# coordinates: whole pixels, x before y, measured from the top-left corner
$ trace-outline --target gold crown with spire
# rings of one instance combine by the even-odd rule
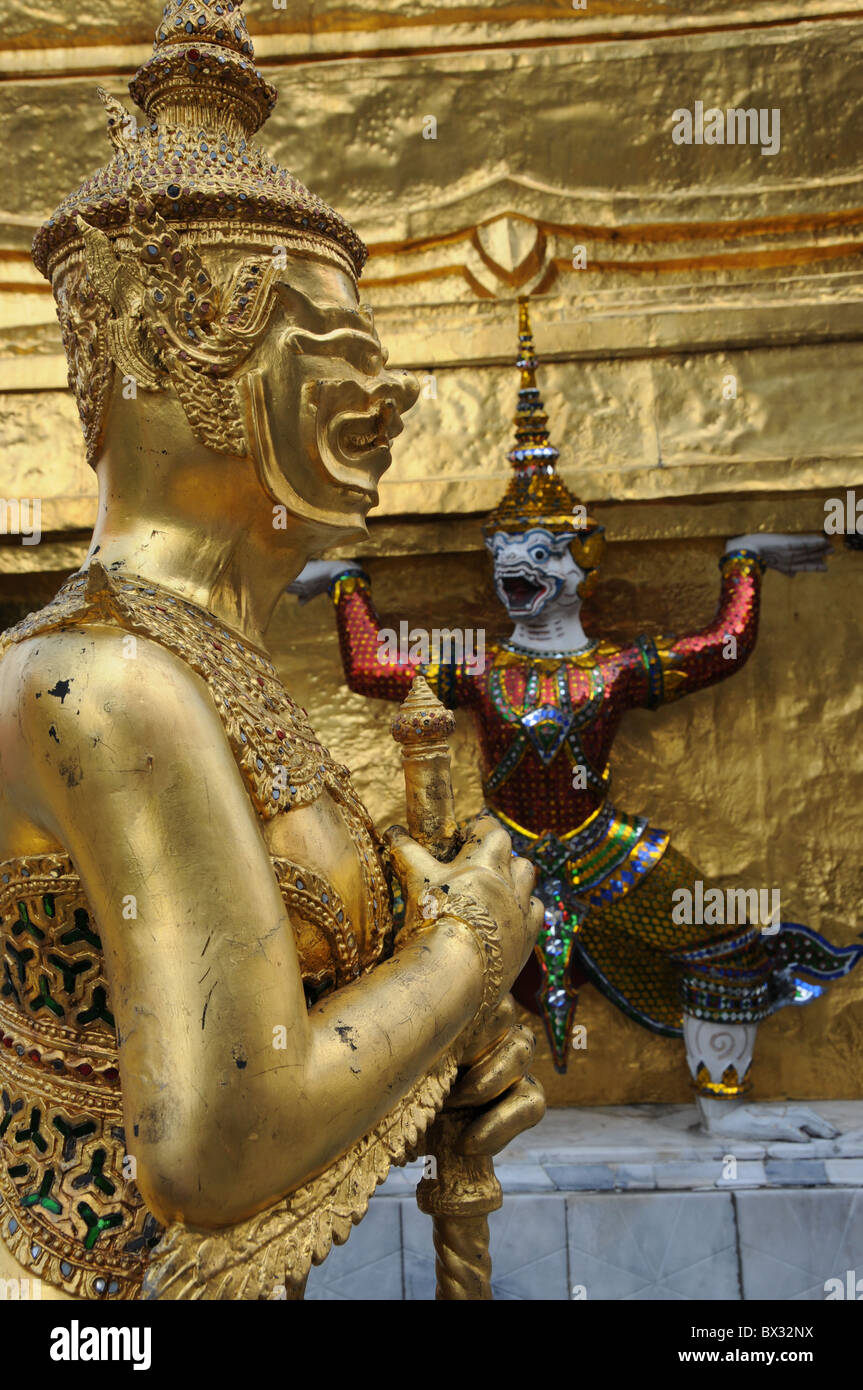
[[[108,112],[108,131],[116,150],[113,159],[68,196],[36,234],[32,251],[36,267],[48,279],[72,253],[83,250],[82,221],[103,231],[113,239],[127,237],[136,201],[150,204],[165,223],[202,230],[207,223],[224,233],[236,227],[238,240],[273,241],[274,234],[292,246],[326,255],[358,278],[368,252],[349,224],[270,158],[252,139],[275,107],[276,92],[254,65],[254,52],[242,11],[242,0],[169,0],[156,33],[153,56],[138,70],[128,89],[147,119],[142,125],[115,98],[100,92]]]
[[[553,533],[573,532],[573,556],[581,569],[594,570],[601,561],[605,543],[603,528],[592,518],[559,476],[556,467],[559,451],[550,442],[548,418],[536,379],[537,360],[527,300],[519,302],[519,353],[516,364],[520,371],[520,384],[515,418],[515,444],[507,456],[514,471],[503,497],[484,524],[484,532],[488,537],[497,532],[519,533],[540,526]]]
[[[142,124],[114,97],[99,91],[108,115],[108,130],[115,157],[70,194],[34,237],[35,266],[52,282],[73,387],[82,424],[88,460],[95,466],[101,454],[116,368],[146,391],[176,390],[194,434],[203,444],[225,454],[242,455],[248,451],[244,403],[236,380],[248,366],[278,300],[278,272],[286,266],[282,251],[323,259],[341,268],[356,284],[368,253],[350,225],[273,160],[253,138],[275,106],[276,93],[257,68],[240,0],[169,0],[156,33],[153,54],[130,82],[130,92],[145,116]],[[242,249],[231,274],[205,261],[201,253],[224,246]]]

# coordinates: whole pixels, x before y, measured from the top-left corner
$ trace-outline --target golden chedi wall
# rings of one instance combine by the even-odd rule
[[[723,539],[752,530],[821,530],[826,500],[862,482],[863,182],[863,17],[841,0],[702,0],[600,0],[515,3],[245,0],[259,64],[282,94],[266,135],[274,156],[351,220],[371,247],[364,288],[394,362],[419,372],[424,391],[399,444],[363,554],[387,625],[486,627],[489,639],[503,628],[480,538],[480,519],[504,490],[517,378],[513,365],[518,295],[530,294],[544,394],[564,478],[608,527],[609,557],[585,627],[614,636],[692,627],[713,615]],[[675,845],[723,885],[780,887],[784,917],[807,922],[842,943],[857,939],[863,875],[856,850],[863,756],[858,740],[863,557],[836,541],[828,575],[766,576],[759,648],[738,678],[665,710],[629,717],[613,760],[616,801],[674,832]],[[104,116],[96,85],[127,101],[126,82],[149,50],[159,4],[58,0],[49,8],[5,0],[0,42],[0,494],[41,501],[41,544],[0,534],[0,621],[4,626],[48,596],[81,560],[96,504],[94,475],[87,469],[50,294],[28,260],[33,230],[73,184],[103,160]],[[285,597],[269,633],[279,668],[335,753],[350,765],[373,813],[383,824],[402,815],[398,753],[388,736],[392,707],[349,694],[343,685],[332,611],[326,598],[302,608]],[[805,1010],[787,1009],[759,1030],[757,1098],[863,1096],[863,969]],[[636,1027],[587,986],[578,1005],[588,1044],[558,1078],[541,1043],[539,1069],[553,1104],[685,1100],[690,1092],[681,1047]],[[768,123],[753,144],[675,143],[675,111],[763,108]],[[469,716],[458,716],[457,809],[466,816],[482,804]]]

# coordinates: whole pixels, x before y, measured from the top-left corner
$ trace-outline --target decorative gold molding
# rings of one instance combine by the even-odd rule
[[[262,4],[256,15],[256,61],[261,66],[347,57],[493,48],[572,45],[709,36],[857,20],[860,14],[845,0],[750,0],[729,11],[726,0],[701,0],[696,10],[684,0],[591,0],[584,11],[575,11],[570,0],[548,0],[544,3],[506,0],[487,4],[429,3],[425,0],[390,6],[378,0],[320,0],[312,7],[288,6],[284,11]],[[98,20],[72,0],[56,0],[52,20],[35,19],[29,6],[13,2],[13,14],[6,18],[0,46],[0,74],[8,77],[78,71],[105,77],[138,67],[149,55],[152,26],[142,18],[131,21],[123,0],[104,0]]]

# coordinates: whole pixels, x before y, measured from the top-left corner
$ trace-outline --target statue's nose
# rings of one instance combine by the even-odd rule
[[[402,414],[414,406],[419,396],[420,386],[418,378],[412,373],[407,371],[392,373],[399,409]]]

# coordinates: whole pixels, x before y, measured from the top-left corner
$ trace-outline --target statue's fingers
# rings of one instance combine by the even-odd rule
[[[516,1136],[537,1124],[546,1112],[545,1098],[541,1085],[529,1074],[518,1082],[487,1111],[466,1127],[461,1138],[460,1149],[466,1155],[496,1155]]]
[[[448,1101],[448,1108],[470,1108],[488,1104],[525,1076],[536,1050],[536,1039],[531,1029],[522,1025],[515,1025],[480,1059],[474,1064],[454,1089]]]
[[[539,898],[531,897],[528,918],[528,940],[524,964],[530,956],[544,923],[545,911],[544,905]]]
[[[827,568],[826,562],[820,559],[814,559],[809,556],[801,556],[777,566],[781,572],[790,575],[805,572],[826,572]]]
[[[504,876],[509,877],[512,858],[512,847],[509,835],[492,816],[483,816],[475,820],[460,856],[464,861],[493,869]]]
[[[530,902],[536,882],[537,874],[536,867],[527,859],[517,857],[512,860],[511,869],[511,875],[516,897],[523,911],[527,913],[530,907]]]
[[[834,1137],[839,1133],[833,1125],[808,1107],[794,1107],[794,1119],[801,1129],[813,1137],[829,1139]]]
[[[439,871],[440,865],[419,843],[412,838],[404,827],[394,824],[384,834],[384,840],[388,847],[396,872],[403,887],[407,892],[416,891],[425,882],[433,881],[434,877]]]

